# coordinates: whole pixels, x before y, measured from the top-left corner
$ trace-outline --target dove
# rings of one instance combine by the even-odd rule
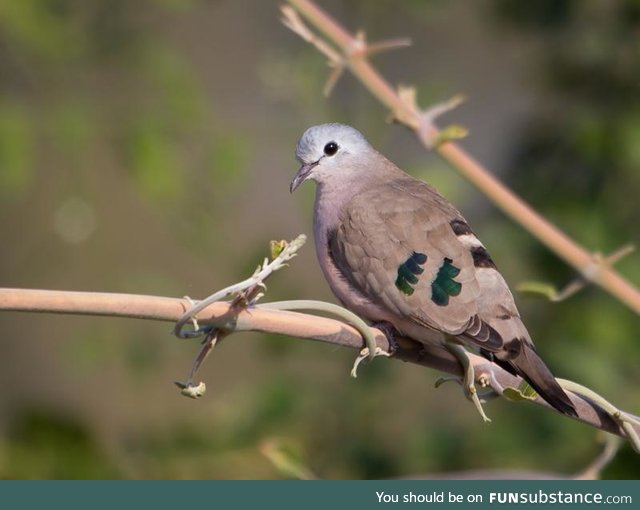
[[[359,131],[347,125],[332,123],[308,128],[298,141],[295,156],[302,165],[290,183],[290,192],[295,191],[305,180],[316,182],[313,228],[317,259],[332,292],[346,308],[384,331],[393,346],[396,333],[423,343],[446,349],[460,359],[465,369],[464,389],[487,422],[475,389],[473,372],[463,346],[479,353],[508,371],[523,378],[550,405],[565,415],[577,416],[573,404],[538,354],[516,307],[512,293],[488,252],[459,211],[430,185],[407,174],[373,148]]]

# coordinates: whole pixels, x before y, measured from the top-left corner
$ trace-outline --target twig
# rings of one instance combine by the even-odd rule
[[[271,262],[265,257],[263,264],[259,266],[251,277],[241,282],[234,284],[214,293],[196,304],[194,304],[177,320],[173,333],[180,338],[189,338],[191,335],[182,331],[183,327],[196,316],[201,311],[206,308],[211,304],[222,300],[230,295],[235,296],[250,289],[259,286],[264,287],[264,281],[272,274],[285,266],[287,262],[297,255],[297,251],[303,246],[306,241],[306,236],[303,233],[290,243],[286,244],[282,250]]]
[[[190,303],[185,299],[141,295],[0,288],[0,310],[123,317],[174,322],[184,315],[184,310],[190,307]],[[259,331],[315,340],[359,350],[364,346],[362,336],[355,328],[337,320],[294,312],[269,309],[267,304],[239,310],[228,302],[215,302],[199,312],[196,317],[201,324],[211,324],[225,331]],[[424,345],[404,337],[396,337],[398,345],[393,358],[431,368],[457,376],[462,374],[458,361],[444,350]],[[639,418],[627,413],[620,414],[628,419],[624,427],[610,416],[609,412],[596,403],[569,390],[569,394],[578,414],[578,420],[595,428],[624,437],[629,437],[628,430],[632,430],[636,436],[640,434]],[[489,361],[472,353],[468,353],[480,386],[488,381],[492,389],[500,394],[504,388],[518,388],[522,381]],[[384,351],[389,351],[390,347],[387,338],[381,330],[373,329],[377,346]],[[536,396],[531,402],[553,410],[548,404]]]
[[[542,282],[530,281],[520,283],[516,288],[520,292],[524,292],[541,295],[546,297],[553,302],[560,302],[565,300],[572,296],[581,290],[590,282],[583,276],[578,276],[566,285],[559,292],[554,285]],[[596,253],[594,256],[602,259],[606,263],[610,265],[614,264],[635,250],[635,246],[630,244],[624,246],[607,256]]]
[[[588,280],[600,286],[636,312],[640,314],[640,291],[611,268],[606,261],[586,250],[549,222],[508,189],[485,168],[458,145],[450,140],[437,146],[435,150],[500,208]],[[426,148],[430,148],[436,140],[442,139],[441,131],[434,125],[433,118],[426,117],[415,102],[407,101],[373,68],[366,58],[367,52],[362,50],[362,40],[352,35],[310,0],[288,0],[295,10],[288,8],[282,10],[288,26],[295,24],[313,34],[300,18],[299,13],[329,41],[322,44],[335,46],[341,54],[335,58],[343,62],[373,95],[384,105],[390,109],[394,117],[412,129]],[[314,35],[316,48],[322,39]],[[358,47],[361,51],[354,52]]]

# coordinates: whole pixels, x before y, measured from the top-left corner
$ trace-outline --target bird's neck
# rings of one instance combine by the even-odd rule
[[[344,194],[334,190],[332,184],[319,184],[317,186],[314,211],[315,211],[314,220],[316,223],[320,218],[323,223],[336,224],[339,210],[348,202],[349,197]]]
[[[338,225],[340,221],[340,214],[352,198],[363,189],[365,183],[361,179],[358,181],[336,183],[332,181],[317,184],[314,212],[314,233],[317,240],[319,234],[325,235],[327,231],[334,230]]]
[[[350,179],[343,175],[341,179],[329,179],[322,182],[317,182],[316,200],[314,210],[314,234],[317,246],[323,246],[326,242],[327,233],[335,230],[339,225],[341,220],[340,215],[351,200],[358,194],[372,189],[396,178],[407,175],[377,152],[372,151],[370,155],[371,161],[365,173],[351,173]]]

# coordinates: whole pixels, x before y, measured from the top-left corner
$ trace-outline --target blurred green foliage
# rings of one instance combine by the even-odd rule
[[[298,134],[310,124],[337,119],[358,126],[382,150],[415,175],[428,180],[463,209],[513,285],[529,279],[560,287],[575,277],[574,272],[523,231],[486,206],[486,200],[443,163],[424,154],[404,133],[383,124],[385,112],[352,77],[342,78],[330,101],[320,96],[326,74],[323,59],[277,24],[276,3],[161,0],[18,0],[0,2],[0,220],[3,227],[0,272],[2,285],[200,296],[248,275],[268,252],[268,241],[310,231],[311,189],[289,198],[286,184],[296,167],[291,154]],[[353,353],[270,335],[235,335],[224,341],[202,371],[210,391],[196,403],[179,397],[170,383],[186,372],[197,345],[169,337],[170,326],[121,320],[2,314],[0,346],[0,460],[1,478],[274,478],[287,477],[376,478],[429,475],[464,469],[533,469],[569,473],[580,471],[600,450],[594,431],[523,403],[493,402],[486,407],[494,423],[484,426],[455,384],[433,389],[436,374],[417,367],[378,360],[363,369],[357,381],[347,378]],[[470,98],[455,121],[465,125],[476,109],[474,85],[459,91],[457,69],[473,65],[478,54],[514,45],[520,53],[516,94],[532,101],[525,117],[518,118],[508,142],[497,140],[504,180],[544,214],[586,246],[607,253],[639,237],[640,137],[640,3],[632,0],[543,1],[493,0],[478,2],[409,1],[327,2],[326,6],[350,26],[369,27],[372,41],[387,35],[412,36],[419,48],[375,60],[392,81],[414,82],[423,105],[463,91]],[[542,354],[557,374],[589,385],[625,409],[639,412],[638,317],[598,289],[587,288],[567,301],[520,300],[524,317]],[[268,299],[305,297],[331,299],[319,275],[310,246],[269,284]],[[604,474],[612,478],[640,477],[638,457],[626,445]],[[496,91],[503,53],[482,59],[489,66],[475,86],[492,90],[490,112],[503,101]],[[633,282],[640,282],[637,253],[619,263],[620,270]],[[472,130],[465,144],[481,134]]]
[[[0,190],[4,199],[17,195],[19,196],[26,192],[32,178],[33,166],[32,156],[34,141],[33,129],[29,124],[29,114],[15,104],[0,105]]]
[[[12,424],[14,431],[8,434],[5,440],[6,444],[3,449],[3,465],[0,471],[1,478],[38,479],[108,479],[119,478],[121,475],[117,467],[101,447],[99,443],[85,427],[66,417],[59,417],[43,410],[25,410],[22,416]]]

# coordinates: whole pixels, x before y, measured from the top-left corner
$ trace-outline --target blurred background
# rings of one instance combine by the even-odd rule
[[[356,126],[384,154],[414,175],[431,182],[463,211],[512,286],[531,279],[563,287],[576,274],[498,210],[437,157],[426,153],[406,129],[384,123],[387,113],[350,75],[341,79],[330,99],[321,97],[326,73],[324,58],[279,24],[278,2],[215,0],[7,0],[0,3],[0,286],[200,297],[248,276],[267,252],[269,240],[311,234],[312,184],[290,197],[287,184],[298,167],[292,155],[299,135],[310,125],[334,120]],[[208,394],[197,402],[181,397],[171,381],[185,379],[199,343],[171,337],[171,324],[124,319],[0,313],[0,478],[282,478],[310,471],[323,478],[388,478],[480,469],[535,470],[570,474],[583,469],[602,447],[596,431],[530,405],[495,401],[485,406],[494,423],[485,425],[455,383],[434,390],[435,371],[380,359],[362,369],[357,380],[348,378],[354,352],[312,342],[254,333],[232,335],[210,357],[199,375],[208,385]],[[371,41],[405,35],[415,42],[411,48],[375,57],[375,64],[392,83],[415,84],[423,107],[462,92],[469,100],[441,122],[460,122],[471,131],[462,144],[527,201],[589,249],[608,253],[640,237],[640,2],[633,0],[350,1],[324,0],[319,3],[352,30],[364,27]],[[640,324],[635,314],[599,289],[589,288],[563,303],[516,296],[537,348],[556,374],[592,387],[625,410],[640,413]],[[291,265],[270,279],[267,300],[306,298],[333,301],[309,243]],[[640,458],[626,445],[602,475],[607,478],[640,478]],[[639,255],[633,253],[617,266],[631,282],[640,283]]]

